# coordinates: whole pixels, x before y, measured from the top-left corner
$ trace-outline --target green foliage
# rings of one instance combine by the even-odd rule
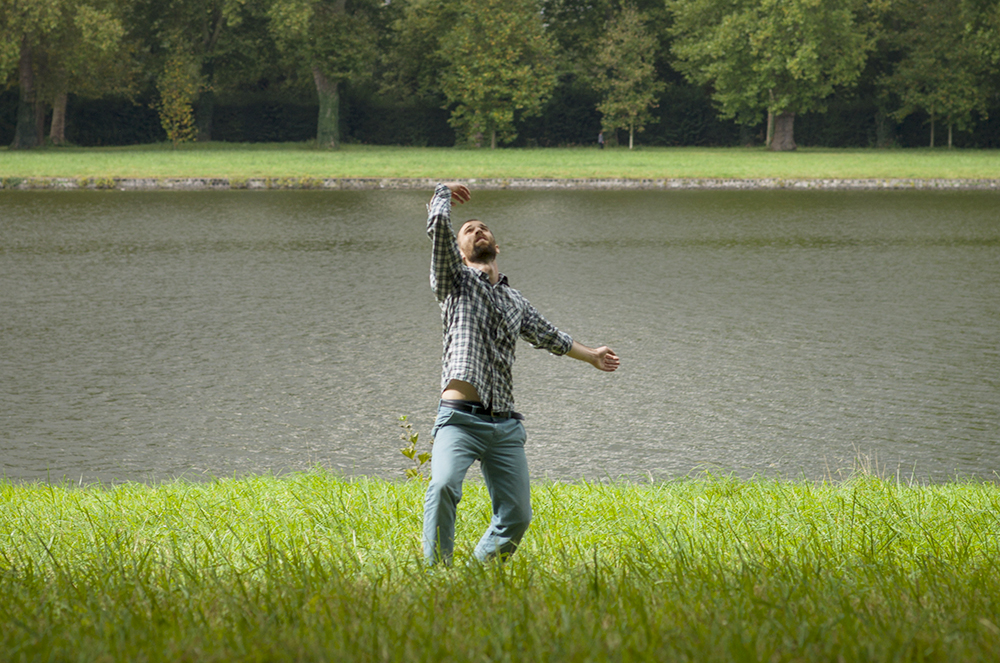
[[[393,40],[391,49],[383,55],[382,90],[388,94],[408,100],[412,97],[423,99],[439,99],[443,102],[443,94],[441,90],[441,74],[449,65],[441,50],[441,39],[458,19],[461,7],[455,0],[411,0],[403,3],[402,13],[392,24]]]
[[[432,454],[430,451],[421,452],[417,450],[417,446],[419,434],[413,430],[412,425],[407,419],[407,415],[399,416],[399,425],[402,430],[400,437],[407,445],[400,449],[402,455],[414,463],[414,467],[406,468],[405,473],[408,478],[414,478],[426,480],[423,471],[424,466],[431,460]]]
[[[442,41],[441,54],[448,66],[442,74],[441,88],[450,103],[455,105],[451,120],[452,126],[472,144],[480,145],[487,136],[493,149],[498,142],[508,143],[516,138],[515,115],[530,116],[540,112],[556,83],[554,47],[544,28],[538,7],[533,0],[461,0],[458,20]]]
[[[167,60],[163,73],[157,81],[159,96],[157,108],[164,131],[175,148],[182,143],[192,141],[196,138],[196,130],[192,105],[200,90],[202,83],[195,64],[190,58],[177,54]]]
[[[990,31],[991,15],[975,0],[898,0],[893,4],[892,30],[887,40],[902,56],[889,73],[881,78],[880,83],[898,98],[898,107],[894,115],[898,121],[918,111],[927,112],[931,123],[940,120],[949,127],[969,128],[977,111],[984,118],[987,110],[988,88],[985,79],[990,69],[991,55],[996,47],[995,40],[1000,36]]]
[[[53,140],[61,143],[67,92],[72,90],[90,94],[121,93],[129,89],[133,72],[130,56],[124,42],[124,26],[115,11],[114,0],[93,0],[84,3],[65,0],[32,0],[26,1],[0,0],[0,85],[9,81],[13,72],[18,72],[18,82],[22,95],[22,108],[18,119],[17,144],[27,146],[38,141],[34,135],[26,144],[24,138],[29,134],[40,134],[42,128],[37,126],[35,119],[47,104],[54,107]],[[23,63],[27,67],[23,70],[18,66]]]
[[[279,48],[288,58],[309,70],[315,84],[320,106],[317,127],[317,142],[320,146],[336,148],[340,146],[340,115],[339,84],[346,80],[360,80],[371,75],[374,64],[377,60],[377,39],[367,12],[373,10],[369,3],[362,3],[357,7],[348,7],[345,0],[326,1],[320,0],[275,0],[269,11],[269,29]]]
[[[371,20],[365,12],[360,10],[350,11],[345,2],[327,2],[320,0],[276,0],[271,6],[269,13],[269,28],[281,50],[309,69],[317,68],[331,80],[359,80],[371,75],[373,65],[377,60],[376,41]]]
[[[39,40],[58,29],[65,19],[64,15],[71,6],[68,0],[0,0],[0,87],[11,83],[11,77],[16,75],[22,41],[26,36],[30,46],[37,46]]]
[[[140,46],[127,38],[123,17],[112,7],[103,7],[80,4],[61,37],[58,50],[53,57],[54,62],[50,66],[54,79],[50,85],[52,99],[60,92],[73,92],[78,95],[95,98],[105,95],[132,97],[136,92],[139,72],[135,56]]]
[[[484,10],[488,0],[279,0],[0,0],[0,145],[20,136],[37,141],[35,118],[65,107],[65,139],[81,145],[118,145],[160,141],[164,137],[148,104],[169,56],[181,52],[194,63],[206,86],[193,103],[200,140],[295,141],[322,135],[367,144],[450,145],[477,135],[492,144],[489,113],[494,110],[506,127],[496,138],[517,146],[591,145],[600,127],[600,95],[591,76],[607,24],[625,4],[620,0],[522,0]],[[789,108],[808,145],[835,147],[877,145],[924,146],[929,118],[954,125],[956,147],[997,147],[1000,140],[1000,0],[668,0],[629,0],[645,18],[658,79],[670,84],[656,102],[642,141],[647,145],[743,145],[755,141],[764,115]],[[535,24],[517,28],[519,39],[538,33],[548,45],[546,65],[533,66],[542,83],[506,81],[501,76],[516,73],[489,44],[461,44],[460,32],[496,37],[525,14]],[[495,96],[454,74],[469,63],[449,58],[458,50],[485,63],[479,79],[499,89]],[[18,64],[24,44],[33,60],[34,86],[17,109]],[[540,108],[513,102],[517,89],[542,92]],[[877,33],[877,50],[854,84],[852,74]],[[287,123],[273,107],[297,108]],[[551,71],[560,79],[553,89],[546,82]],[[710,94],[726,120],[712,111]],[[476,22],[485,11],[493,22]],[[452,110],[452,128],[443,125]],[[829,106],[832,117],[819,116]]]
[[[596,60],[595,87],[604,97],[598,106],[604,130],[610,132],[620,128],[629,130],[629,150],[633,147],[634,132],[643,130],[646,124],[655,120],[650,111],[656,104],[659,94],[665,89],[665,84],[658,80],[654,64],[656,41],[645,25],[644,18],[633,5],[626,5],[610,21],[599,43]]]
[[[766,113],[802,113],[825,109],[825,100],[838,89],[855,84],[862,71],[868,52],[873,48],[876,23],[869,5],[877,0],[666,0],[675,20],[672,31],[675,41],[672,49],[678,69],[694,83],[713,86],[712,98],[718,103],[722,117],[733,118],[743,124],[759,124]]]

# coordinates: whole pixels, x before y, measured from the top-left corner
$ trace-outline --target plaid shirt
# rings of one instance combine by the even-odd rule
[[[516,290],[509,286],[507,278],[502,273],[496,285],[490,283],[488,275],[463,263],[451,222],[451,192],[445,185],[439,184],[428,207],[428,233],[433,243],[430,282],[442,311],[443,332],[442,391],[453,378],[467,382],[476,388],[485,406],[501,412],[513,410],[512,373],[517,337],[522,337],[537,348],[544,348],[557,355],[567,354],[572,345],[572,338],[551,324]]]

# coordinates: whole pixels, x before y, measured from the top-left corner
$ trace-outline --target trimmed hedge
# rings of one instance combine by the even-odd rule
[[[455,143],[455,134],[448,123],[449,113],[442,100],[399,100],[379,95],[370,88],[345,86],[341,96],[341,134],[344,142],[380,145],[449,146]],[[705,90],[681,83],[668,88],[655,112],[657,120],[636,136],[638,145],[675,146],[729,146],[764,143],[764,126],[746,127],[719,118]],[[236,97],[214,106],[212,139],[230,142],[300,142],[314,138],[318,105],[304,101]],[[67,141],[80,146],[147,144],[167,140],[149,98],[132,101],[116,98],[84,99],[70,95],[67,111]],[[595,145],[600,126],[596,95],[583,84],[569,78],[560,82],[541,116],[519,120],[517,147]],[[801,115],[795,119],[795,139],[799,145],[817,147],[874,147],[877,143],[876,106],[871,99],[852,94],[830,100],[828,112]],[[953,139],[955,147],[1000,149],[1000,107],[965,133],[955,130]],[[893,144],[900,147],[927,147],[930,130],[926,115],[916,114],[887,128]],[[13,140],[18,99],[16,88],[0,92],[0,145],[9,145]],[[947,145],[947,127],[937,123],[936,146]],[[628,141],[626,132],[619,132],[622,142]]]

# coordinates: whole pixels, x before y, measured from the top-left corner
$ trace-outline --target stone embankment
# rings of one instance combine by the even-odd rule
[[[505,189],[654,190],[709,189],[745,190],[762,189],[821,190],[1000,190],[1000,179],[926,179],[904,178],[830,179],[789,179],[675,178],[653,179],[598,178],[590,179],[518,178],[479,178],[470,180],[478,189]],[[421,178],[106,178],[21,178],[10,177],[0,179],[0,189],[9,190],[341,190],[420,189],[432,188],[437,180]]]

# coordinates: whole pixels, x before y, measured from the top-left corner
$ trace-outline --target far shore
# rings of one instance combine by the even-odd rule
[[[176,149],[164,144],[117,147],[46,147],[22,152],[0,148],[0,187],[4,190],[61,190],[94,189],[154,190],[381,189],[425,189],[440,181],[464,180],[481,189],[662,189],[931,189],[1000,190],[1000,150],[896,149],[840,149],[803,147],[791,153],[773,153],[761,147],[657,147],[619,148],[573,147],[484,149],[347,145],[337,150],[318,149],[313,143],[237,144],[215,142],[187,144]]]
[[[683,190],[698,189],[743,190],[1000,190],[1000,179],[840,178],[809,179],[803,178],[667,178],[661,179],[595,178],[471,178],[466,180],[481,190]],[[0,179],[0,190],[110,190],[133,191],[165,190],[184,191],[231,190],[379,190],[432,189],[439,180],[427,178],[315,178],[311,177],[241,178],[210,177],[168,178],[103,178],[99,177],[65,178],[50,177],[30,178],[7,177]]]

